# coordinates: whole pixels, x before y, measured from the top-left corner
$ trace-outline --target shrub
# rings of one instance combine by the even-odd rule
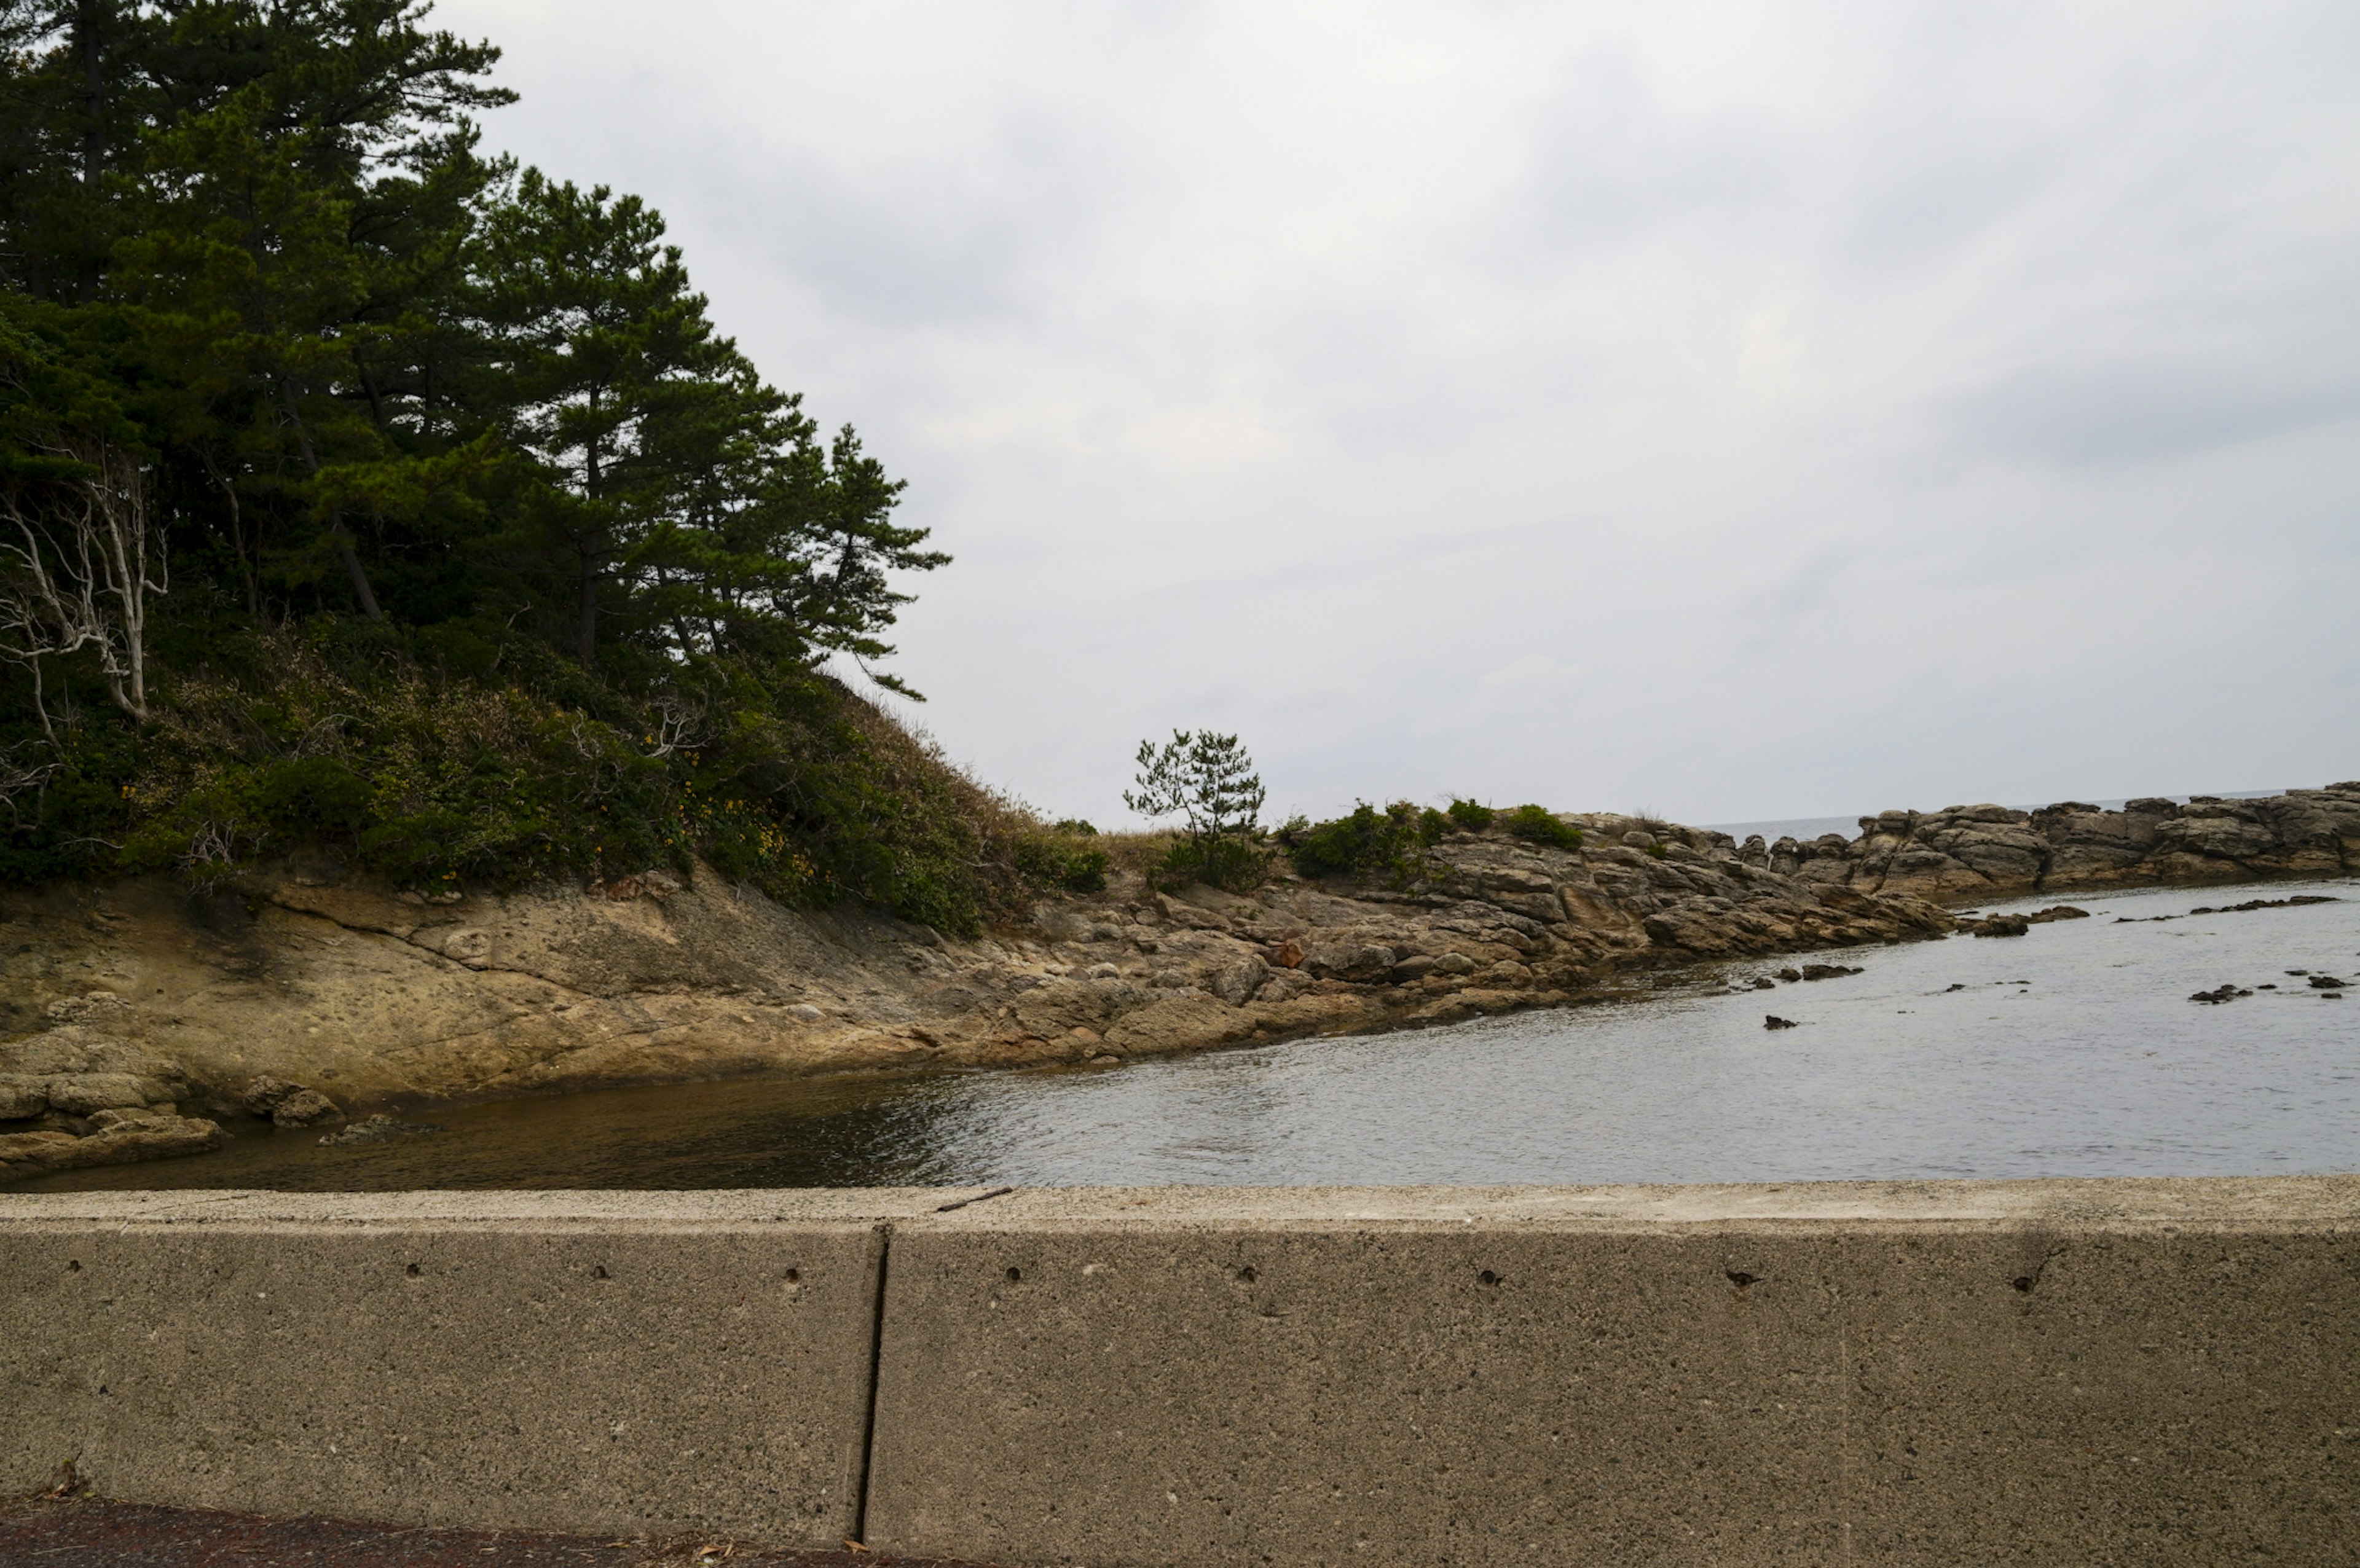
[[[1582,833],[1539,805],[1526,803],[1504,814],[1503,829],[1513,836],[1556,848],[1569,850],[1579,848],[1582,842]]]
[[[857,897],[952,933],[973,934],[988,916],[1016,913],[1039,884],[1085,890],[1103,885],[1107,855],[1081,828],[1062,832],[973,781],[928,742],[827,678],[799,670],[715,660],[659,671],[667,685],[636,692],[519,641],[489,661],[448,637],[417,659],[388,642],[388,631],[318,619],[285,632],[228,634],[185,656],[140,727],[82,700],[60,733],[59,758],[0,811],[0,881],[23,883],[169,869],[197,884],[221,881],[302,845],[325,847],[403,886],[442,888],[468,880],[503,887],[550,877],[617,875],[703,860],[721,874],[801,906]],[[11,732],[0,706],[0,758],[51,749]],[[515,683],[498,686],[453,667],[493,663]]]
[[[1175,888],[1196,882],[1232,892],[1247,892],[1267,879],[1271,852],[1259,841],[1233,833],[1215,837],[1178,836],[1157,866],[1155,879],[1159,886]]]
[[[1396,802],[1382,811],[1360,801],[1349,815],[1314,825],[1299,816],[1282,828],[1280,837],[1298,872],[1308,877],[1338,875],[1382,878],[1398,891],[1432,880],[1436,870],[1425,851],[1440,836],[1442,814],[1405,802]]]
[[[1021,838],[1014,847],[1013,862],[1018,872],[1046,886],[1078,893],[1097,892],[1106,887],[1109,855],[1107,849],[1087,841],[1097,835],[1089,824],[1061,822],[1047,829]]]
[[[1448,821],[1463,831],[1480,832],[1491,826],[1496,814],[1493,809],[1473,800],[1453,799],[1446,811]]]

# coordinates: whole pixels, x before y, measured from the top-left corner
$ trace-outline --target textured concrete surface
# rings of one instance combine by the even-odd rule
[[[362,1523],[310,1517],[274,1518],[79,1497],[68,1499],[0,1499],[0,1563],[52,1568],[481,1568],[488,1560],[499,1568],[988,1568],[984,1565],[895,1557],[839,1549],[750,1548],[735,1541],[692,1536],[672,1541],[612,1539],[518,1530],[481,1531]]]
[[[879,1191],[750,1193],[82,1194],[0,1198],[0,1272],[8,1331],[0,1340],[0,1492],[36,1490],[69,1458],[101,1494],[146,1501],[484,1528],[552,1528],[638,1535],[710,1530],[785,1544],[840,1544],[857,1517],[883,1222],[930,1210],[956,1193]]]
[[[2351,1563],[2360,1529],[2360,1177],[2237,1181],[1806,1184],[1688,1188],[417,1193],[364,1197],[179,1192],[0,1197],[0,1493],[38,1490],[68,1457],[100,1494],[148,1502],[442,1525],[835,1546],[856,1528],[875,1368],[864,1530],[879,1551],[1022,1564],[2061,1563]]]
[[[2360,1178],[2280,1181],[1842,1184],[1733,1188],[1356,1192],[1144,1191],[1018,1194],[899,1228],[894,1238],[868,1530],[872,1545],[1043,1563],[2351,1563],[2360,1530]]]

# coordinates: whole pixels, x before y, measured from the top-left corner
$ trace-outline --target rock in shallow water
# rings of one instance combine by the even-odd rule
[[[378,1114],[317,1140],[323,1147],[349,1146],[380,1141],[390,1138],[442,1133],[448,1130],[439,1125],[404,1123],[388,1115]]]
[[[285,1127],[308,1127],[342,1118],[343,1113],[333,1102],[316,1090],[302,1088],[283,1099],[274,1109],[270,1116],[275,1126]]]
[[[202,1153],[222,1145],[227,1135],[213,1121],[166,1114],[122,1112],[109,1116],[108,1124],[82,1138],[54,1130],[0,1136],[0,1180],[16,1180],[51,1171]]]
[[[251,1080],[240,1097],[244,1106],[252,1114],[283,1127],[304,1127],[342,1118],[342,1110],[324,1094],[303,1084],[269,1075]]]

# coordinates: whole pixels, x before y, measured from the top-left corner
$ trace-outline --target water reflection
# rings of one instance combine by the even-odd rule
[[[1633,1005],[1522,1016],[1404,1035],[1317,1040],[1130,1066],[885,1081],[738,1082],[437,1111],[450,1134],[355,1149],[321,1149],[314,1135],[262,1135],[205,1158],[49,1177],[31,1189],[173,1186],[355,1190],[420,1187],[701,1187],[996,1182],[1062,1184],[1694,1181],[2053,1175],[2246,1174],[2360,1170],[2360,1002],[2328,1002],[2284,969],[2360,970],[2360,890],[2346,882],[2267,892],[2327,891],[2343,902],[2147,923],[2114,924],[2229,898],[2185,890],[2076,899],[2095,918],[2038,927],[2024,939],[1945,941],[1836,955],[1866,974],[1734,996],[1703,984]],[[2256,994],[2219,1007],[2185,999],[2227,979]],[[1773,1008],[1804,1027],[1767,1032],[1762,1019]]]

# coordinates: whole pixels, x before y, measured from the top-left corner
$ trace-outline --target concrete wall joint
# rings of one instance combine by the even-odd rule
[[[738,1538],[1012,1563],[1231,1565],[1641,1562],[1957,1561],[2344,1563],[2360,1521],[2360,1176],[2207,1181],[1804,1184],[1729,1188],[1045,1191],[1006,1188],[829,1193],[0,1196],[0,1491],[31,1491],[70,1454],[103,1492],[140,1500],[412,1522]]]

